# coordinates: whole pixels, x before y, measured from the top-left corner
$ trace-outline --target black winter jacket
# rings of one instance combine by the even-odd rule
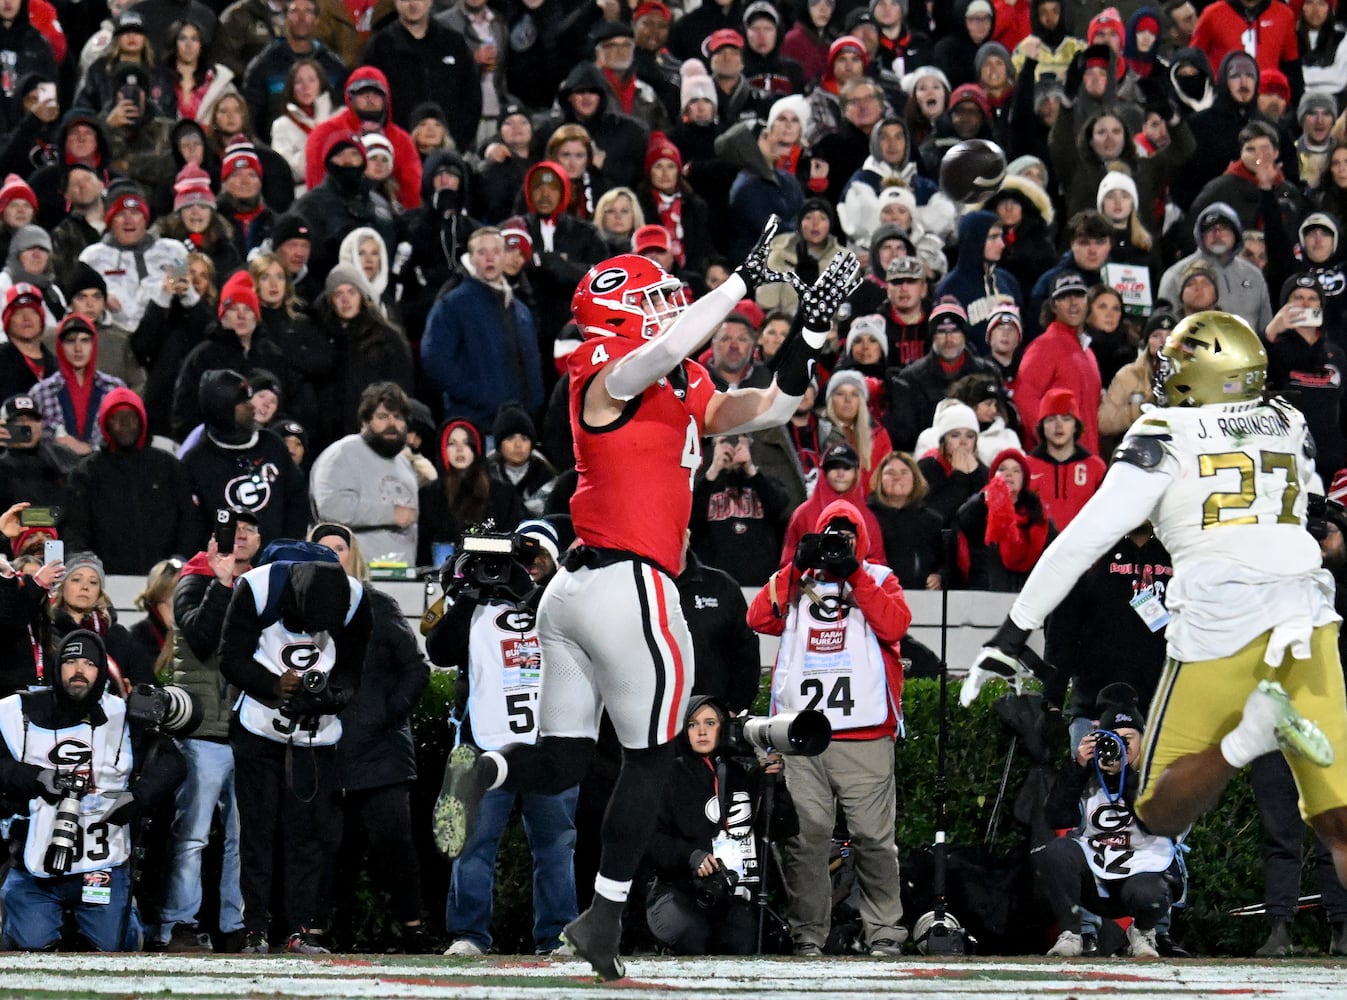
[[[365,590],[372,612],[373,622],[360,688],[341,716],[343,732],[337,747],[341,787],[345,790],[360,790],[416,781],[417,774],[415,752],[409,720],[418,698],[429,682],[430,670],[404,615],[394,598],[367,585]]]

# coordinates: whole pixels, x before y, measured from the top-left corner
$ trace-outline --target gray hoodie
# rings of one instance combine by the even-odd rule
[[[1193,233],[1198,249],[1169,267],[1162,276],[1156,297],[1171,302],[1176,310],[1180,310],[1180,296],[1183,273],[1190,264],[1200,260],[1211,267],[1218,279],[1218,308],[1245,318],[1260,335],[1271,321],[1272,313],[1267,285],[1262,272],[1253,264],[1239,256],[1238,250],[1243,230],[1238,215],[1230,205],[1224,202],[1214,202],[1202,210],[1194,222]],[[1202,220],[1215,213],[1228,220],[1235,233],[1235,249],[1223,257],[1215,257],[1202,247]]]

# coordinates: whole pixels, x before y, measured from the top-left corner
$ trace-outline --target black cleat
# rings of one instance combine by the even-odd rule
[[[562,940],[570,946],[575,955],[589,962],[599,978],[608,981],[625,978],[625,966],[619,955],[621,932],[621,915],[625,904],[596,895],[590,907],[563,928]]]

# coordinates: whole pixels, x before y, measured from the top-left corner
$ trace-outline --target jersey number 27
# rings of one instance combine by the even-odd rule
[[[1275,522],[1279,524],[1300,524],[1294,508],[1301,490],[1295,454],[1260,451],[1256,469],[1253,456],[1242,451],[1200,455],[1199,474],[1205,478],[1232,469],[1239,472],[1239,490],[1212,492],[1203,503],[1203,529],[1232,525],[1250,525],[1259,523],[1259,516],[1253,513],[1222,517],[1223,512],[1249,510],[1258,498],[1257,477],[1259,473],[1270,476],[1282,472],[1285,478],[1281,488],[1281,508]]]

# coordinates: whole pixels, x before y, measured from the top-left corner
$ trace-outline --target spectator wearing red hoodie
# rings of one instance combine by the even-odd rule
[[[168,451],[149,445],[145,407],[137,394],[122,386],[106,393],[97,412],[101,443],[97,450],[83,459],[70,475],[61,532],[71,551],[98,551],[108,574],[144,575],[160,559],[198,549],[205,529],[193,497],[191,482],[180,461]]]
[[[839,801],[845,816],[861,892],[860,912],[865,942],[873,955],[898,956],[908,933],[901,925],[902,909],[895,840],[894,741],[900,720],[903,677],[899,644],[911,623],[911,613],[894,573],[862,555],[875,544],[872,516],[863,516],[864,506],[838,499],[822,508],[810,523],[811,530],[850,543],[844,559],[815,559],[803,551],[774,575],[752,600],[747,621],[756,632],[781,636],[772,682],[772,711],[823,710],[832,725],[832,740],[821,755],[790,757],[784,775],[800,819],[800,834],[783,844],[784,871],[789,901],[787,915],[797,956],[820,956],[830,931],[831,900],[827,863]]]
[[[1018,592],[1056,531],[1046,515],[1041,499],[1029,485],[1030,469],[1027,457],[1017,449],[1005,449],[993,459],[988,485],[963,505],[957,515],[959,569],[966,589],[1005,592]]]
[[[1074,395],[1069,389],[1055,388],[1045,393],[1040,407],[1037,433],[1040,443],[1027,457],[1030,473],[1029,485],[1041,499],[1047,516],[1059,530],[1064,529],[1099,488],[1106,471],[1106,465],[1099,456],[1088,451],[1078,442],[1085,426],[1079,416]]]
[[[1079,442],[1096,454],[1099,447],[1098,422],[1098,407],[1101,394],[1101,377],[1095,356],[1082,341],[1080,333],[1086,310],[1086,284],[1080,274],[1073,270],[1063,270],[1054,279],[1048,291],[1053,320],[1025,351],[1020,365],[1015,398],[1027,446],[1034,447],[1039,440],[1034,432],[1045,395],[1052,388],[1069,388],[1083,413],[1084,430]]]
[[[531,167],[524,176],[524,195],[527,212],[523,217],[532,244],[532,256],[524,270],[533,286],[536,296],[539,345],[545,357],[550,354],[557,335],[570,319],[570,304],[575,288],[588,269],[609,255],[596,229],[592,224],[567,213],[571,189],[565,170],[556,162],[544,160]]]
[[[816,528],[812,527],[826,507],[836,501],[845,500],[856,508],[865,525],[865,558],[872,563],[888,564],[883,548],[882,532],[875,517],[868,507],[861,484],[859,457],[854,448],[843,442],[828,448],[821,464],[822,473],[811,496],[794,511],[787,526],[780,563],[784,567],[790,565],[801,537]]]
[[[96,418],[102,399],[115,388],[126,388],[123,380],[96,370],[97,332],[93,323],[80,313],[72,313],[60,323],[56,338],[57,371],[37,382],[30,391],[44,415],[43,435],[79,455],[87,455],[103,444],[102,430]]]
[[[1288,4],[1266,0],[1217,0],[1204,8],[1194,30],[1190,45],[1206,55],[1211,66],[1218,66],[1231,51],[1249,51],[1262,70],[1280,69],[1291,83],[1292,95],[1296,101],[1304,89],[1296,30],[1297,15]]]
[[[421,160],[410,134],[393,122],[390,88],[386,77],[379,69],[363,65],[351,73],[345,88],[345,109],[315,127],[307,139],[305,155],[306,163],[305,183],[311,189],[323,180],[325,173],[324,163],[332,136],[382,131],[394,149],[394,176],[397,186],[399,203],[404,210],[419,207],[421,200]]]

